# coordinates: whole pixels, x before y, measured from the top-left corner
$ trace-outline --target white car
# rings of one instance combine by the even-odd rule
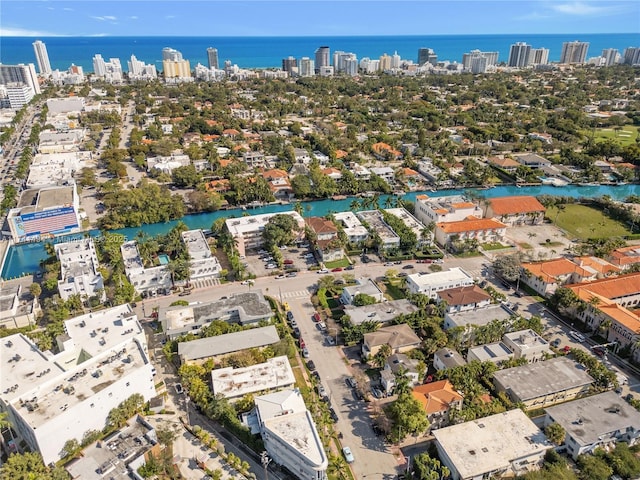
[[[318,274],[328,274],[329,272],[329,270],[325,268],[325,269],[318,270]]]
[[[241,285],[253,285],[254,283],[254,281],[252,280],[246,280],[241,282]]]
[[[342,450],[346,461],[348,463],[353,463],[354,461],[354,457],[352,453],[350,448],[348,446],[344,446]]]
[[[275,279],[282,279],[286,278],[286,275],[283,274],[275,276]]]
[[[269,270],[270,269],[274,269],[278,268],[276,264],[267,264],[265,268]]]
[[[582,343],[585,341],[585,337],[581,334],[578,332],[574,331],[570,331],[569,334],[573,339],[581,343]]]

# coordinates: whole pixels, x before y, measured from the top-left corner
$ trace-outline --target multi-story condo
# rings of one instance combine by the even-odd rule
[[[177,61],[182,61],[183,57],[181,52],[169,47],[165,47],[162,51],[162,58],[164,62],[164,60]]]
[[[59,460],[65,443],[72,438],[81,441],[87,431],[104,429],[109,412],[134,394],[140,394],[146,402],[155,396],[153,377],[154,371],[149,359],[145,333],[128,304],[115,307],[64,321],[65,332],[57,337],[56,351],[41,351],[33,341],[23,334],[15,334],[2,339],[3,354],[0,358],[0,412],[7,412],[15,434],[10,443],[10,450],[20,450],[22,441],[33,451],[39,452],[46,464]]]
[[[31,64],[7,65],[0,64],[0,85],[19,84],[25,84],[33,90],[34,94],[40,94],[41,92],[34,64],[30,63]]]
[[[219,69],[218,49],[211,47],[210,46],[207,50],[208,67],[211,69]]]
[[[587,52],[589,47],[589,42],[571,41],[573,42],[565,42],[563,43],[560,61],[561,64],[580,64],[584,63],[587,56]]]
[[[61,278],[58,282],[58,290],[61,298],[66,301],[73,295],[80,295],[81,300],[85,301],[92,297],[96,297],[101,303],[106,300],[102,275],[98,269],[99,265],[94,244],[92,238],[86,238],[80,241],[72,241],[55,245],[55,252],[60,262],[61,272]]]
[[[379,57],[379,71],[383,71],[381,72],[387,71],[391,69],[391,57],[385,53]]]
[[[293,76],[298,73],[298,70],[297,59],[292,56],[289,56],[289,57],[282,60],[282,70],[288,72],[289,76]]]
[[[98,77],[104,78],[108,82],[122,82],[122,69],[120,61],[118,58],[111,58],[106,63],[100,54],[96,54],[93,58],[93,62],[94,74]]]
[[[247,250],[260,248],[264,243],[264,239],[262,234],[265,226],[272,217],[277,214],[263,214],[244,217],[226,219],[225,224],[226,228],[229,232],[238,242],[237,248],[240,254],[244,255]],[[281,214],[292,216],[297,224],[299,233],[303,233],[305,224],[304,219],[295,211],[283,212]]]
[[[624,50],[623,57],[623,63],[630,65],[640,65],[640,47],[629,47]]]
[[[154,64],[146,64],[142,61],[138,60],[133,54],[128,62],[128,75],[130,80],[136,80],[153,79],[157,78],[157,73],[156,68]]]
[[[392,69],[396,69],[400,68],[401,60],[401,58],[399,54],[395,51],[391,58],[391,67]]]
[[[299,75],[302,77],[309,77],[315,75],[315,65],[314,60],[312,60],[308,57],[304,57],[300,59],[299,70]]]
[[[535,65],[544,65],[548,64],[549,53],[549,49],[543,48],[532,48],[530,54],[530,64]]]
[[[486,72],[487,68],[497,65],[499,52],[483,52],[477,49],[463,55],[463,59],[462,61],[464,70],[474,73],[482,73]]]
[[[348,52],[338,51],[333,53],[334,73],[345,73],[349,75],[353,75],[357,74],[357,67],[358,67],[356,54]]]
[[[518,42],[515,44],[511,45],[510,50],[508,64],[509,67],[523,68],[528,66],[531,62],[531,46],[523,42]]]
[[[19,109],[28,104],[35,95],[33,91],[30,87],[25,84],[17,83],[6,85],[6,91],[9,103],[9,107],[13,109]]]
[[[429,48],[420,48],[418,51],[418,64],[421,66],[428,63],[435,66],[437,63],[437,58],[438,58],[433,49]]]
[[[330,48],[327,46],[322,46],[315,50],[315,73],[319,75],[322,68],[330,66]]]
[[[604,66],[611,66],[619,63],[621,57],[619,51],[613,47],[608,49],[603,49],[601,56],[604,60]]]
[[[188,60],[171,60],[167,59],[163,61],[163,72],[165,80],[171,80],[178,81],[192,79],[191,75],[190,64]]]
[[[49,75],[52,71],[46,46],[42,41],[38,40],[33,43],[33,45],[35,54],[40,74],[45,75]]]

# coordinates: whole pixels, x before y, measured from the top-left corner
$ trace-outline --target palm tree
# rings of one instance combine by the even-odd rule
[[[361,207],[361,206],[360,202],[356,199],[352,200],[354,201],[351,201],[349,206],[350,210],[354,212],[360,209]]]
[[[330,474],[339,480],[345,480],[349,478],[349,467],[344,458],[340,456],[331,455],[329,459],[330,460],[328,470]]]
[[[4,430],[8,430],[11,438],[11,442],[13,446],[17,449],[17,445],[15,441],[12,428],[12,424],[8,417],[8,412],[0,412],[0,441],[4,441]]]

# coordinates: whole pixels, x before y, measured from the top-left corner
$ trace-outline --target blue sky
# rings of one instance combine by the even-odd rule
[[[55,36],[60,35],[83,36],[295,36],[485,34],[524,33],[640,33],[640,2],[636,0],[500,0],[494,1],[470,0],[329,0],[247,1],[201,0],[197,1],[133,0],[2,0],[0,7],[0,36]]]

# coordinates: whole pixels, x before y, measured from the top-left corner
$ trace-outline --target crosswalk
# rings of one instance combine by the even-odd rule
[[[283,298],[297,298],[308,297],[312,294],[307,290],[301,290],[297,291],[283,292],[277,296],[281,296]]]

